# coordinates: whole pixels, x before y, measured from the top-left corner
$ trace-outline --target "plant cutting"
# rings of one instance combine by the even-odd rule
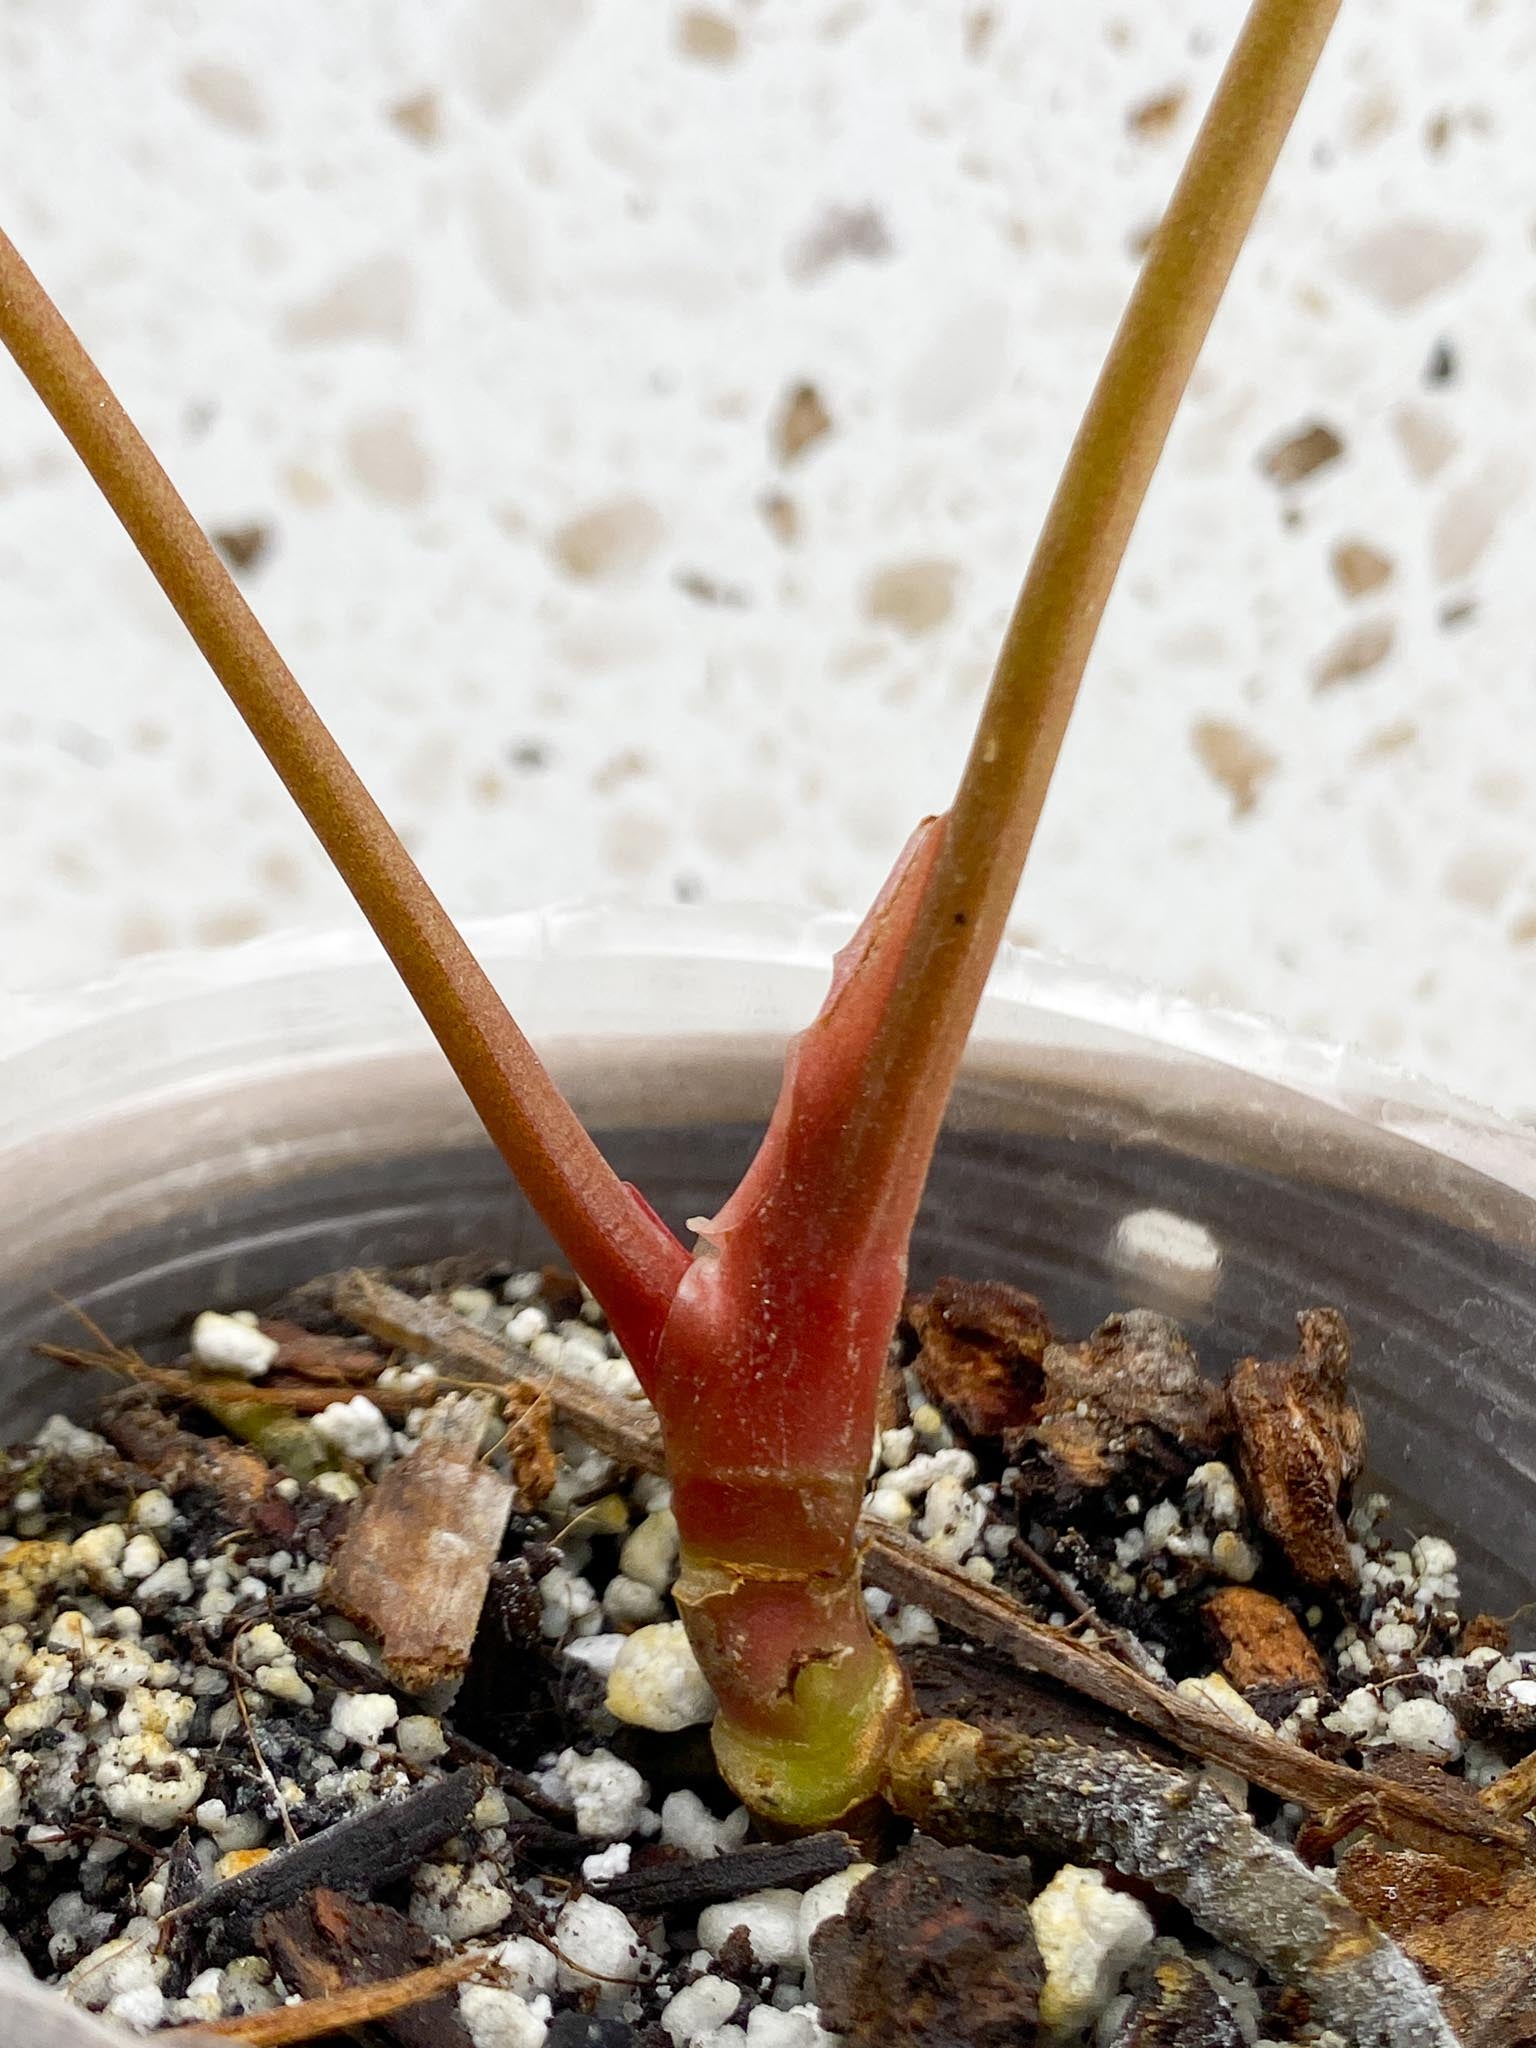
[[[1006,1847],[1033,1840],[1063,1852],[1103,1847],[1075,1812],[1086,1768],[1079,1753],[916,1721],[908,1680],[888,1639],[872,1629],[860,1584],[860,1518],[879,1390],[904,1291],[906,1247],[948,1095],[1040,812],[1068,716],[1133,521],[1205,333],[1336,9],[1336,0],[1257,0],[1147,260],[1044,527],[952,810],[918,828],[837,969],[823,1011],[791,1048],[778,1105],[747,1177],[688,1249],[604,1162],[288,672],[152,456],[13,247],[0,239],[0,333],[93,474],[364,909],[529,1199],[603,1311],[659,1416],[683,1556],[674,1598],[717,1704],[712,1737],[722,1775],[755,1815],[776,1831],[864,1825],[882,1798],[941,1836],[957,1825]],[[1394,1946],[1257,1836],[1213,1791],[1196,1795],[1182,1848],[1154,1826],[1185,1798],[1178,1774],[1119,1758],[1108,1771],[1124,1824],[1115,1859],[1180,1898],[1203,1923],[1306,1989],[1316,2011],[1364,2041],[1449,2041],[1434,1999]]]
[[[183,502],[13,245],[0,242],[0,333],[69,437],[368,916],[533,1206],[598,1301],[663,1419],[688,1566],[682,1607],[721,1706],[715,1737],[724,1772],[757,1810],[792,1826],[832,1821],[878,1792],[891,1742],[910,1710],[893,1660],[871,1632],[858,1592],[854,1527],[874,1427],[876,1387],[901,1300],[909,1235],[956,1068],[1007,918],[1100,615],[1185,385],[1335,12],[1338,0],[1260,0],[1249,19],[1144,266],[1050,513],[1007,635],[953,810],[919,828],[837,971],[823,1013],[791,1050],[779,1105],[748,1177],[689,1253],[605,1164],[261,628]]]

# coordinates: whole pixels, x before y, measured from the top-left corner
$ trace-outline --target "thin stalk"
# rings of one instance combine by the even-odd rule
[[[85,465],[309,823],[384,946],[490,1134],[551,1233],[642,1354],[654,1342],[688,1258],[671,1234],[618,1180],[537,1057],[438,901],[244,600],[212,545],[83,347],[9,239],[0,232],[0,336]]]
[[[1255,0],[1142,267],[1045,521],[1003,644],[897,991],[874,1042],[864,1085],[845,1132],[836,1187],[851,1208],[864,1203],[896,1130],[914,1170],[925,1170],[955,1073],[1018,887],[1083,673],[1138,513],[1225,287],[1339,7],[1340,0]]]

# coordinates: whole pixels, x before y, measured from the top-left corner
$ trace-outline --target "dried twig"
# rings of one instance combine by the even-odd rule
[[[332,1297],[336,1310],[363,1330],[440,1365],[448,1365],[471,1378],[520,1389],[529,1404],[552,1400],[561,1417],[595,1448],[636,1468],[660,1473],[664,1461],[659,1428],[649,1407],[617,1401],[572,1375],[550,1372],[509,1339],[478,1328],[440,1303],[412,1298],[369,1272],[355,1271],[337,1276]]]
[[[359,1986],[327,1996],[251,2015],[169,2030],[174,2034],[183,2032],[198,2037],[211,2036],[245,2042],[249,2048],[288,2048],[288,2044],[311,2042],[355,2029],[432,1998],[486,1967],[488,1956],[477,1950],[381,1983]]]
[[[1027,1671],[1047,1677],[1122,1715],[1192,1757],[1225,1765],[1256,1784],[1321,1816],[1365,1799],[1377,1831],[1392,1841],[1449,1854],[1468,1842],[1523,1857],[1536,1856],[1536,1832],[1488,1813],[1470,1793],[1464,1802],[1361,1772],[1310,1753],[1297,1744],[1253,1732],[1225,1716],[1147,1680],[1104,1651],[1031,1619],[1011,1597],[938,1560],[912,1539],[880,1526],[872,1528],[865,1558],[865,1578],[904,1601],[915,1603]]]
[[[1288,1849],[1275,1844],[1200,1777],[1150,1762],[1130,1751],[977,1730],[959,1721],[920,1722],[895,1759],[891,1785],[896,1808],[937,1838],[1015,1854],[1033,1847],[1107,1863],[1177,1900],[1209,1934],[1260,1964],[1277,1981],[1304,1991],[1314,2020],[1335,2029],[1360,2048],[1457,2048],[1437,1998],[1399,1948]]]
[[[210,1947],[230,1955],[241,1953],[263,1915],[293,1902],[319,1885],[368,1894],[413,1871],[422,1858],[462,1828],[486,1786],[486,1777],[476,1768],[463,1768],[442,1779],[424,1783],[399,1800],[381,1802],[270,1856],[243,1873],[212,1886],[175,1913],[178,1921],[210,1922]]]
[[[696,1862],[659,1864],[622,1875],[593,1890],[604,1899],[628,1913],[696,1912],[711,1903],[729,1901],[765,1888],[804,1888],[848,1868],[860,1853],[849,1836],[837,1831],[827,1831],[778,1843],[755,1844]]]
[[[934,1557],[918,1542],[865,1515],[864,1579],[993,1649],[1009,1661],[1117,1712],[1192,1758],[1221,1764],[1320,1817],[1365,1800],[1375,1830],[1391,1841],[1455,1857],[1469,1846],[1515,1859],[1536,1857],[1536,1831],[1467,1797],[1464,1801],[1375,1777],[1320,1757],[1274,1735],[1259,1735],[1151,1680],[1105,1651],[1032,1619],[1014,1599]],[[445,1307],[418,1302],[369,1275],[349,1273],[336,1283],[336,1307],[366,1330],[484,1376],[514,1370],[516,1347],[465,1322]],[[650,1412],[608,1397],[576,1377],[556,1370],[542,1373],[539,1385],[558,1415],[588,1441],[635,1469],[660,1473],[665,1465],[659,1431]]]

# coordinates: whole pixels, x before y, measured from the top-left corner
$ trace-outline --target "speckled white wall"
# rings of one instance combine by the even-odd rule
[[[1032,533],[1137,259],[1237,21],[1236,0],[903,0],[329,0],[0,0],[0,191],[8,224],[103,362],[450,905],[469,913],[593,893],[854,905],[867,897],[917,814],[944,801]],[[1523,1112],[1536,1106],[1536,679],[1531,452],[1536,446],[1536,17],[1525,0],[1350,0],[1200,373],[1117,595],[1016,917],[1016,933],[1083,959],[1339,1036]],[[85,977],[125,955],[350,915],[305,833],[28,392],[0,369],[0,972],[13,987]]]

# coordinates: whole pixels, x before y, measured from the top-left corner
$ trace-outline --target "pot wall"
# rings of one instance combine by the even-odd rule
[[[1328,1301],[1350,1319],[1377,1474],[1425,1525],[1455,1533],[1479,1598],[1508,1611],[1536,1591],[1536,1373],[1536,1151],[1528,1135],[1339,1054],[1015,954],[999,964],[913,1243],[916,1282],[947,1272],[1005,1278],[1041,1293],[1058,1328],[1079,1335],[1112,1308],[1148,1304],[1178,1315],[1213,1368],[1246,1351],[1289,1351],[1296,1310]],[[0,1070],[0,1352],[12,1435],[90,1391],[28,1355],[32,1341],[69,1334],[73,1302],[123,1343],[159,1344],[201,1306],[249,1302],[342,1263],[403,1261],[471,1247],[534,1263],[550,1252],[386,967],[362,942],[256,948],[225,962],[171,964],[49,1021]],[[598,912],[513,920],[479,935],[479,950],[618,1165],[675,1223],[719,1205],[774,1098],[785,1033],[814,1012],[837,925],[691,915],[639,920]]]

